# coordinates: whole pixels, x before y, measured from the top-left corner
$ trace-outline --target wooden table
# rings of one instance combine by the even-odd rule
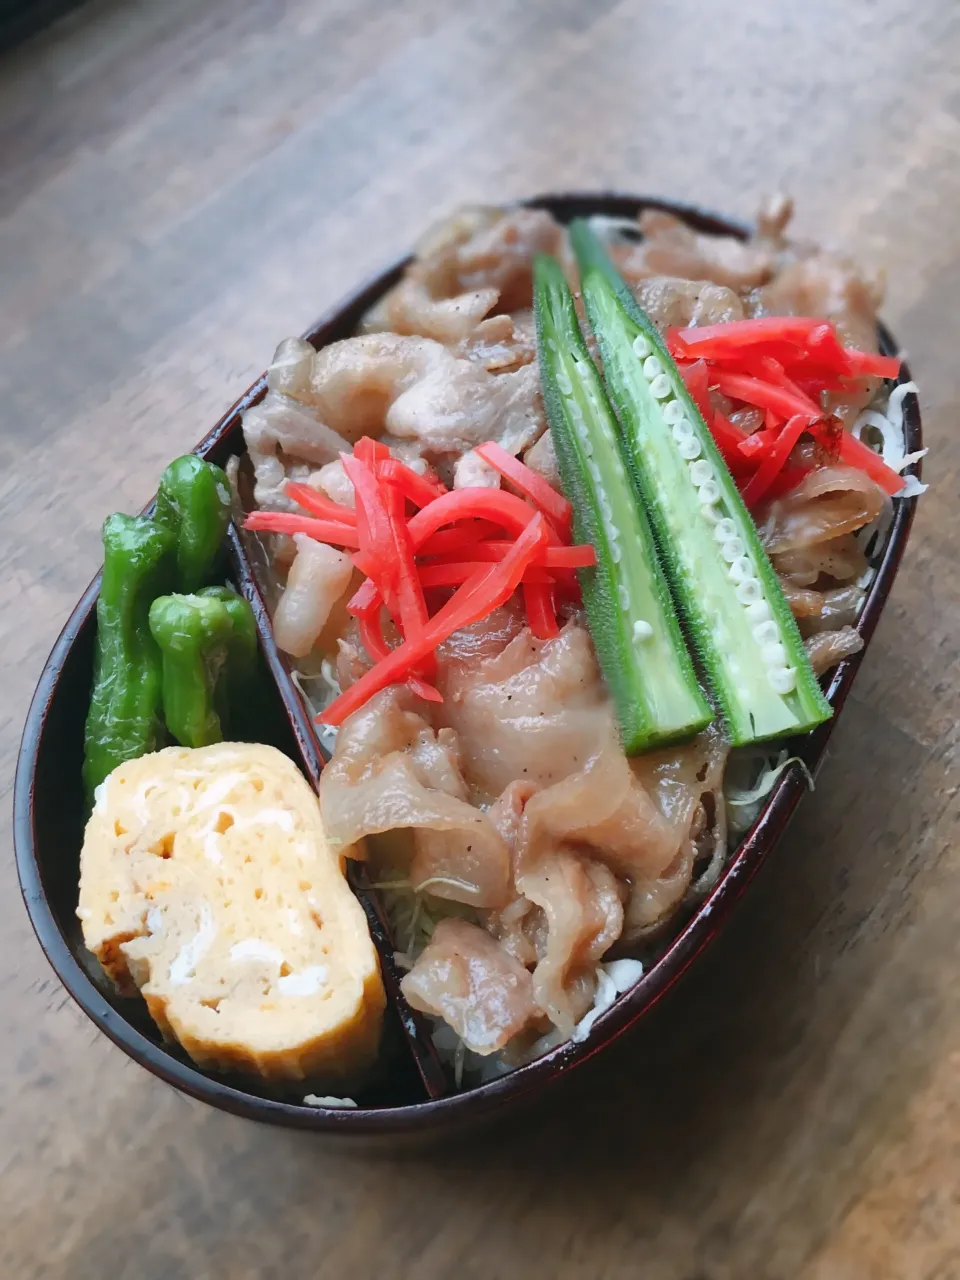
[[[0,66],[0,533],[0,750],[7,797],[31,689],[61,623],[95,569],[103,514],[141,506],[167,459],[192,445],[267,360],[275,343],[404,246],[439,212],[467,199],[498,199],[549,188],[617,186],[670,194],[748,216],[764,191],[780,182],[799,196],[799,227],[889,268],[887,318],[906,346],[921,387],[933,487],[923,500],[905,565],[816,789],[728,936],[625,1048],[550,1111],[507,1122],[483,1142],[404,1160],[347,1156],[307,1137],[255,1127],[175,1096],[101,1038],[61,990],[34,941],[17,891],[5,815],[0,886],[0,1275],[15,1280],[218,1280],[312,1278],[700,1280],[953,1280],[960,1275],[960,862],[958,832],[958,446],[960,235],[960,14],[943,0],[807,1],[486,0],[486,4],[318,0],[94,1]]]

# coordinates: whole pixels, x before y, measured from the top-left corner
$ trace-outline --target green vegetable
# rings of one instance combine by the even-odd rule
[[[256,657],[256,634],[249,603],[223,587],[196,594],[169,595],[156,598],[149,610],[149,628],[162,656],[162,701],[167,728],[182,746],[199,747],[222,741],[232,702],[243,697],[255,669]]]
[[[93,688],[86,722],[83,776],[88,799],[92,802],[94,791],[117,765],[155,750],[162,744],[161,697],[161,657],[148,625],[149,606],[158,592],[168,589],[175,573],[176,537],[147,518],[116,514],[108,518],[103,527],[104,564],[97,608],[97,628]]]
[[[621,420],[623,437],[639,491],[650,515],[669,581],[735,745],[809,730],[832,715],[806,656],[797,627],[751,518],[705,424],[655,326],[639,308],[586,223],[574,223],[570,233],[580,267],[583,296],[590,321],[599,343],[607,385]]]
[[[220,600],[230,617],[231,627],[226,641],[227,649],[226,663],[215,686],[214,694],[216,707],[221,723],[235,736],[238,724],[245,723],[255,724],[263,690],[263,686],[259,679],[259,657],[258,636],[253,611],[247,600],[229,586],[216,586],[203,589],[197,593],[200,597]]]
[[[191,454],[173,460],[163,473],[157,494],[155,519],[158,524],[172,531],[177,537],[178,588],[185,592],[194,592],[209,581],[215,569],[230,518],[230,493],[228,481],[222,469]]]
[[[625,749],[631,754],[694,734],[714,717],[697,681],[659,564],[649,524],[635,494],[620,451],[618,424],[581,334],[572,297],[559,265],[542,255],[535,260],[534,273],[539,356],[544,400],[566,495],[573,503],[575,540],[592,542],[597,554],[597,567],[580,571],[581,587],[596,651],[618,713]]]

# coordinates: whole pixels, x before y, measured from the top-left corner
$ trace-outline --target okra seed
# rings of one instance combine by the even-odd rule
[[[651,351],[651,346],[646,337],[642,334],[638,334],[633,341],[632,347],[635,354],[642,360],[649,355]]]
[[[678,450],[682,458],[686,460],[691,461],[699,457],[701,450],[700,443],[694,434],[681,439],[678,444]]]
[[[556,373],[555,377],[556,385],[565,396],[571,396],[573,391],[573,387],[569,377],[564,369],[559,368]]]
[[[721,518],[720,512],[714,502],[702,502],[701,507],[701,514],[708,523],[717,524]]]
[[[771,620],[772,616],[771,610],[769,604],[766,599],[760,599],[747,606],[745,612],[749,621],[754,624],[760,624]]]
[[[663,372],[661,363],[654,354],[645,359],[642,367],[644,375],[650,382]]]
[[[614,564],[619,564],[621,559],[621,551],[619,545],[616,541],[611,539],[610,544],[610,557]]]
[[[786,650],[782,643],[777,642],[763,646],[761,650],[761,658],[765,666],[772,669],[785,666],[787,657]]]
[[[739,602],[745,605],[749,605],[760,599],[762,595],[760,584],[756,578],[751,579],[747,579],[737,585],[735,594]]]
[[[736,536],[737,528],[735,522],[729,518],[724,518],[717,523],[714,533],[716,540],[722,544]]]
[[[689,470],[690,477],[695,486],[699,486],[714,478],[713,468],[710,462],[705,459],[700,459],[690,465]]]
[[[654,634],[652,626],[646,620],[638,619],[634,622],[633,631],[633,637],[635,641],[642,641],[651,638]]]
[[[712,506],[719,501],[721,495],[719,486],[715,480],[711,479],[702,484],[698,489],[698,497],[702,506]]]
[[[680,422],[684,417],[685,411],[683,405],[675,399],[668,402],[662,409],[662,415],[665,422],[671,427]]]
[[[730,564],[745,554],[745,548],[743,543],[739,537],[734,536],[722,544],[721,553],[724,559]]]
[[[768,670],[767,675],[769,683],[775,692],[782,695],[792,692],[796,685],[796,672],[795,668],[782,667]]]
[[[755,577],[755,567],[749,556],[744,555],[734,560],[730,566],[729,573],[730,580],[736,583]]]
[[[776,623],[771,619],[761,623],[754,628],[752,633],[755,641],[762,646],[778,643],[780,638],[779,629]],[[747,611],[749,617],[749,608]]]
[[[650,385],[651,392],[656,399],[662,400],[668,397],[672,391],[672,387],[669,377],[662,373],[653,379]]]
[[[625,584],[621,582],[618,586],[618,597],[621,607],[625,611],[629,611],[630,605],[630,599],[629,592]]]
[[[602,474],[598,465],[592,457],[587,460],[587,470],[593,480],[599,485],[602,481]]]
[[[689,439],[694,437],[694,429],[691,423],[685,418],[682,418],[672,426],[672,436],[678,444],[681,440]]]

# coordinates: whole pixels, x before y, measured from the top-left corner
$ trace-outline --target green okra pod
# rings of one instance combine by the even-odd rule
[[[573,505],[576,541],[589,541],[596,549],[597,565],[578,574],[597,655],[616,707],[625,749],[630,754],[693,735],[713,719],[713,711],[700,689],[677,620],[646,515],[637,500],[621,451],[618,424],[583,339],[570,290],[557,262],[538,255],[534,270],[539,359],[544,400],[565,493]]]
[[[797,626],[751,517],[701,415],[655,326],[640,308],[587,224],[576,221],[571,229],[586,310],[599,345],[606,383],[621,423],[622,437],[639,495],[649,515],[670,585],[734,745],[810,730],[832,714],[809,663]]]

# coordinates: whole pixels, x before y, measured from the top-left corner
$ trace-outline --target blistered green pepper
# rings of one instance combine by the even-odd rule
[[[256,632],[249,604],[227,588],[212,588],[197,594],[169,595],[155,599],[149,611],[149,627],[162,657],[162,704],[168,730],[182,746],[199,747],[222,741],[234,705],[242,703],[246,686],[253,677],[256,660]]]
[[[93,687],[85,731],[84,784],[90,801],[96,788],[117,765],[157,749],[162,744],[161,697],[161,656],[149,628],[148,617],[152,600],[172,584],[176,559],[176,538],[171,531],[146,518],[114,514],[103,525],[104,566],[97,608],[97,629]]]
[[[157,494],[155,521],[174,533],[177,540],[178,590],[192,593],[209,582],[215,571],[230,516],[230,492],[227,478],[222,469],[190,453],[175,460],[163,472]]]
[[[258,636],[253,612],[249,602],[229,586],[211,586],[196,593],[201,597],[219,600],[230,615],[231,626],[227,639],[227,657],[214,690],[215,702],[222,727],[232,735],[236,734],[238,725],[253,720],[263,687],[258,679],[259,665]]]

